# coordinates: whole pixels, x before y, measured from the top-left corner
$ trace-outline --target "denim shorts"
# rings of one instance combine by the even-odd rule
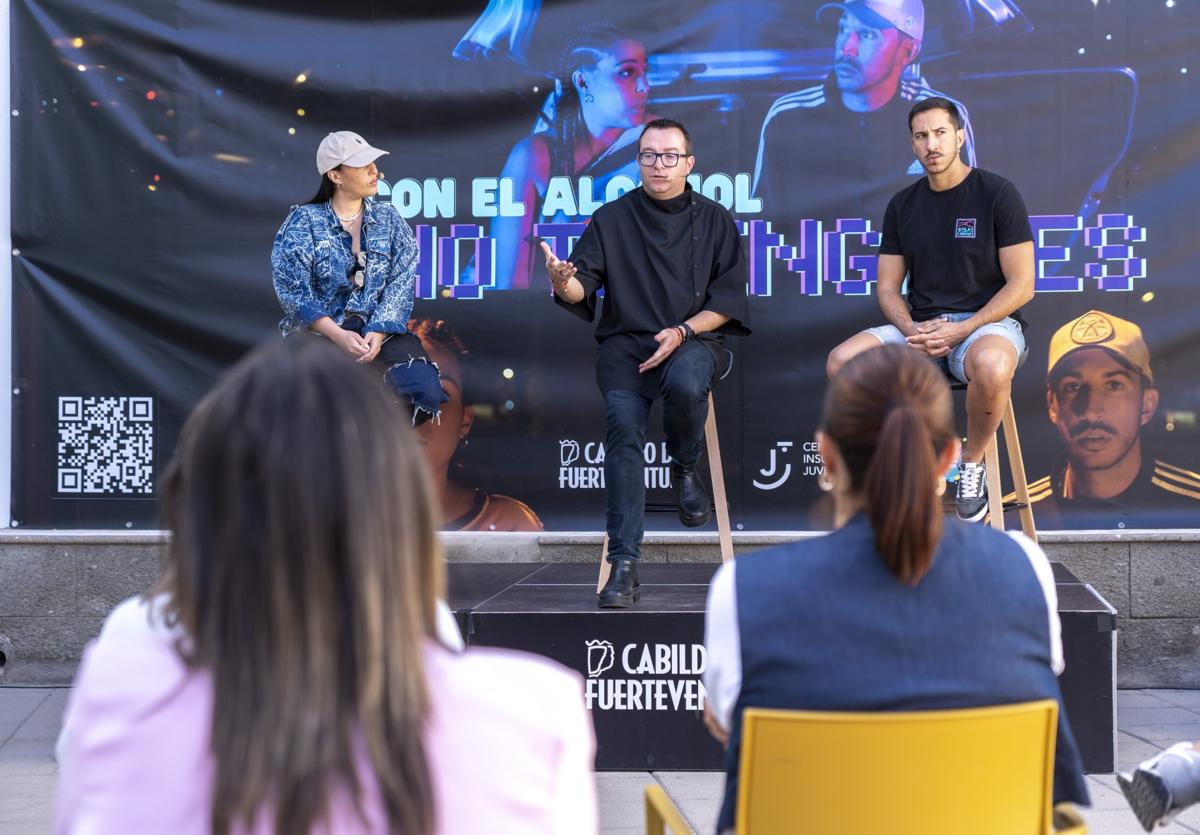
[[[1028,351],[1020,323],[1011,317],[1006,317],[1000,321],[980,327],[972,333],[946,356],[936,360],[944,372],[965,383],[968,379],[965,369],[965,357],[971,345],[983,335],[998,335],[1009,341],[1017,351],[1019,368],[1026,360]],[[862,332],[872,334],[883,344],[907,344],[905,336],[898,328],[891,324],[866,329]],[[946,313],[941,317],[953,322],[959,322],[970,318],[974,313]]]

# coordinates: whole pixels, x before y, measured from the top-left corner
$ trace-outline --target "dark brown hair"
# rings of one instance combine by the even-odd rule
[[[472,405],[471,388],[468,383],[469,365],[472,359],[471,352],[458,334],[449,323],[441,319],[431,319],[412,317],[408,323],[408,330],[427,346],[432,343],[443,346],[459,363],[460,377],[457,381],[462,399],[464,405]]]
[[[944,97],[934,96],[917,101],[909,111],[908,120],[909,128],[911,134],[914,117],[920,113],[934,110],[942,110],[946,112],[956,131],[962,129],[962,119],[958,108],[955,103]]]
[[[428,706],[422,659],[422,644],[435,634],[435,603],[444,583],[433,523],[436,516],[424,465],[406,420],[373,379],[326,341],[297,335],[258,350],[228,373],[190,415],[164,480],[164,511],[172,536],[166,573],[157,590],[169,595],[168,614],[188,635],[178,649],[187,664],[210,675],[214,693],[211,744],[215,765],[211,831],[220,835],[269,813],[275,833],[308,833],[328,818],[331,798],[344,790],[360,809],[364,781],[376,784],[391,831],[420,835],[433,831],[433,790],[421,737]]]
[[[575,146],[577,141],[588,133],[583,117],[581,100],[573,79],[575,71],[585,67],[592,67],[619,42],[628,38],[620,30],[608,23],[588,23],[580,26],[563,47],[555,71],[555,77],[559,90],[556,100],[554,121],[551,125],[550,158],[550,175],[576,175],[575,158]]]
[[[875,547],[894,576],[914,586],[927,571],[942,533],[942,509],[935,490],[939,457],[955,437],[950,387],[936,366],[907,346],[884,346],[856,355],[831,379],[824,403],[821,429],[837,446],[850,478],[849,489],[862,497],[875,534]]]
[[[330,201],[336,191],[336,185],[329,177],[327,173],[321,175],[321,182],[316,194],[308,201],[308,204],[322,204]],[[341,170],[342,165],[340,164],[330,170]]]
[[[645,124],[642,131],[639,135],[639,149],[641,140],[647,131],[652,130],[667,130],[674,129],[679,131],[682,135],[685,141],[685,150],[688,157],[693,154],[693,145],[690,134],[684,125],[675,119],[665,118],[657,118]]]

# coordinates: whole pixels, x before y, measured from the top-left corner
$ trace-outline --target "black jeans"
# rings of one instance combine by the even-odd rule
[[[606,393],[607,436],[605,449],[606,525],[609,542],[608,559],[626,558],[639,559],[644,529],[645,499],[644,450],[648,417],[652,401],[637,392],[617,388]],[[697,340],[684,342],[666,361],[661,377],[660,395],[663,399],[663,422],[667,440],[667,450],[673,462],[685,468],[694,467],[700,458],[708,409],[707,396],[713,385],[715,361],[711,351]]]

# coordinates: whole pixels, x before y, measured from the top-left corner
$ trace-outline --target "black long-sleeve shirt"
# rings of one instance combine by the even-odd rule
[[[658,395],[660,368],[641,375],[636,368],[657,350],[654,335],[705,310],[731,317],[720,329],[700,336],[711,349],[718,350],[725,334],[748,335],[747,268],[738,231],[728,211],[719,204],[694,192],[689,185],[681,196],[665,201],[654,200],[639,188],[599,208],[569,256],[586,296],[574,305],[555,297],[558,303],[590,323],[596,318],[597,292],[603,288],[605,300],[597,328],[597,377],[601,390],[630,389],[652,398]]]

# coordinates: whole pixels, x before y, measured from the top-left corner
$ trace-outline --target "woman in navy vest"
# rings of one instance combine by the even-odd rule
[[[1038,546],[1018,533],[1009,534],[944,518],[940,500],[946,473],[959,454],[949,387],[936,367],[906,346],[886,346],[856,356],[830,381],[817,438],[825,468],[820,485],[833,495],[837,530],[826,536],[762,551],[723,565],[710,586],[705,643],[708,650],[706,724],[727,747],[727,781],[718,829],[734,827],[742,712],[747,707],[843,711],[923,710],[991,705],[1052,698],[1060,703],[1053,800],[1089,805],[1080,758],[1063,710],[1056,675],[1064,669],[1056,593],[1050,564]]]

